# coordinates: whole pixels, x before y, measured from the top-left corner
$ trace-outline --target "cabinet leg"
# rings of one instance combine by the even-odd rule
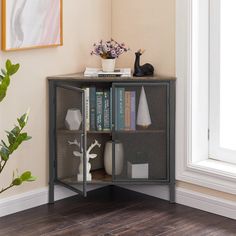
[[[170,203],[175,203],[176,192],[175,183],[171,184],[169,186],[169,195]]]
[[[54,183],[50,183],[49,186],[49,204],[54,204]]]

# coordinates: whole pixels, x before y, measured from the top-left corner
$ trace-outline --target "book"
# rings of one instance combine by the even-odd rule
[[[89,93],[90,89],[89,88],[85,88],[85,114],[86,118],[85,125],[87,132],[90,128],[90,98]]]
[[[125,106],[124,101],[125,101],[124,97],[125,89],[123,88],[116,88],[116,130],[124,130],[125,126]]]
[[[130,94],[130,129],[132,130],[136,130],[136,93],[135,91],[131,91]]]
[[[84,76],[87,77],[130,77],[132,76],[131,69],[129,68],[118,68],[113,72],[104,72],[99,68],[91,68],[87,67],[84,73]]]
[[[103,105],[104,103],[103,112],[104,112],[103,117],[103,130],[109,130],[111,129],[110,124],[110,91],[108,90],[104,90],[103,95]]]
[[[113,97],[112,86],[110,89],[110,127],[111,131],[113,128],[112,123],[113,125],[113,107],[112,109],[113,105]]]
[[[125,91],[125,130],[130,130],[131,128],[131,95],[130,91]]]
[[[96,88],[94,87],[90,87],[89,92],[90,113],[90,129],[91,131],[95,131],[96,129]]]
[[[98,131],[102,131],[103,129],[103,113],[104,115],[103,110],[104,105],[103,102],[103,91],[96,91],[96,130]]]

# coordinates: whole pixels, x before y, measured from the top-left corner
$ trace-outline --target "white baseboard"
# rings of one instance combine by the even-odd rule
[[[212,213],[224,216],[229,218],[236,219],[236,202],[231,201],[196,192],[181,188],[178,187],[176,190],[176,203],[180,204],[195,208]],[[10,197],[0,200],[0,217],[11,214],[28,209],[42,205],[48,203],[48,188],[46,187],[41,189],[25,193]],[[169,198],[168,188],[165,186],[153,187],[155,186],[122,186],[128,189],[146,194],[166,200]],[[75,193],[67,189],[60,186],[55,186],[55,200],[58,200],[75,195]]]
[[[179,205],[180,204],[198,209],[212,213],[234,219],[236,219],[236,202],[212,196],[189,190],[182,188],[177,188],[176,193],[176,201]]]
[[[198,209],[215,214],[223,216],[234,219],[236,219],[236,202],[234,201],[230,201],[225,199],[219,198],[209,195],[204,194],[186,189],[178,187],[176,189],[176,203]],[[166,200],[169,200],[169,190],[167,186],[160,186],[156,187],[152,186],[125,186],[125,188],[142,193]]]
[[[0,217],[11,214],[28,209],[42,205],[48,203],[48,189],[47,187],[36,190],[28,192],[10,197],[0,200]],[[67,189],[60,186],[55,186],[55,200],[59,200],[68,197],[75,195],[75,193]]]

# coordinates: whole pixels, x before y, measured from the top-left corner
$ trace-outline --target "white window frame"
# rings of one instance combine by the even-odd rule
[[[193,115],[193,105],[194,99],[193,94],[197,92],[193,90],[195,83],[194,79],[192,76],[192,27],[192,2],[197,0],[176,0],[176,67],[177,85],[176,108],[176,176],[177,180],[183,181],[210,188],[229,193],[236,194],[236,168],[234,165],[230,166],[225,166],[221,163],[210,160],[208,156],[204,150],[196,152],[197,148],[201,146],[200,143],[193,145],[192,144],[197,136],[196,134],[203,134],[203,137],[206,137],[206,129],[204,128],[202,132],[194,131],[193,120],[195,123],[198,119]],[[221,168],[223,166],[226,168]]]
[[[220,147],[220,105],[219,107],[220,101],[220,12],[221,0],[210,0],[210,49],[210,75],[209,73],[210,81],[210,87],[209,85],[210,92],[209,96],[210,100],[209,125],[209,158],[236,164],[236,152]]]

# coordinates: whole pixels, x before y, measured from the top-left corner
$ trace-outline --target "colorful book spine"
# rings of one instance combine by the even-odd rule
[[[103,117],[103,130],[110,130],[110,91],[108,90],[104,90],[103,97],[103,105],[104,103],[103,112],[104,112]]]
[[[102,131],[103,129],[103,91],[96,91],[96,130],[98,131]]]
[[[136,130],[136,93],[135,91],[131,91],[130,94],[130,129],[132,130]]]
[[[90,103],[90,130],[92,131],[96,130],[96,88],[94,87],[90,87],[89,95]]]
[[[124,100],[125,89],[123,88],[116,88],[116,119],[116,130],[124,130],[125,126],[125,98]]]
[[[130,130],[131,128],[131,95],[130,97],[131,93],[129,91],[125,91],[125,130]]]
[[[85,125],[87,132],[90,128],[90,106],[89,108],[90,104],[89,89],[90,88],[85,88],[85,114],[86,118]]]

